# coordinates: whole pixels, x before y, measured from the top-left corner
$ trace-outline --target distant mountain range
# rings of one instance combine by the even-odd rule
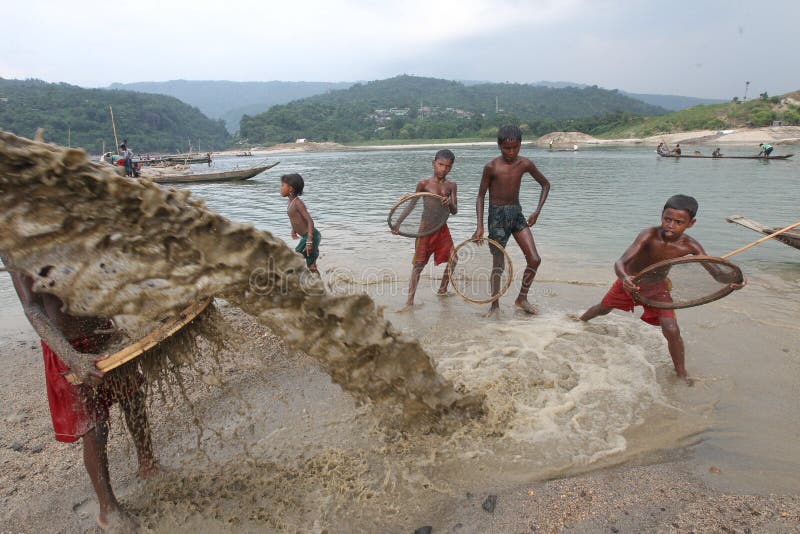
[[[142,82],[122,84],[118,83],[113,84],[108,88],[135,91],[145,93],[169,95],[197,108],[207,116],[214,119],[223,119],[229,132],[233,133],[239,130],[239,121],[243,115],[260,113],[276,105],[338,89],[346,89],[354,84],[350,82],[290,82],[278,81],[254,82],[173,80],[164,82]]]
[[[357,82],[292,82],[278,81],[256,82],[174,80],[162,82],[142,82],[122,84],[112,84],[109,88],[136,91],[146,93],[169,95],[197,108],[210,118],[223,119],[229,132],[233,133],[239,130],[240,122],[243,115],[254,115],[265,112],[272,106],[351,87]],[[684,96],[628,93],[619,90],[621,94],[670,111],[676,111],[696,105],[722,103],[723,100],[706,99]],[[583,89],[591,86],[578,83],[559,81],[541,81],[526,85],[562,89],[571,87]],[[466,86],[486,85],[492,82],[471,80],[461,80],[458,82]]]
[[[274,106],[262,114],[242,117],[240,136],[252,143],[280,143],[306,137],[315,141],[354,142],[396,139],[492,138],[499,124],[518,124],[527,135],[538,135],[560,129],[591,129],[599,123],[619,122],[633,116],[666,115],[667,110],[621,94],[594,86],[555,88],[527,84],[493,83],[467,85],[461,82],[403,75],[392,78],[356,84],[349,88]]]

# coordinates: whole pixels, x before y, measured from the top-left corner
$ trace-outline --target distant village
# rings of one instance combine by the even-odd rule
[[[468,119],[472,117],[473,113],[461,109],[450,107],[444,107],[446,108],[422,106],[416,110],[419,118],[452,116],[458,119]],[[411,108],[391,108],[387,109],[374,109],[372,114],[367,116],[380,125],[390,121],[394,117],[402,117],[406,116],[411,112]]]

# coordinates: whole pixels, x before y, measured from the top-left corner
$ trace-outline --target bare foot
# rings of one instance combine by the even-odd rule
[[[500,309],[499,306],[491,306],[487,313],[486,312],[485,317],[490,318],[495,318],[499,317],[500,313]]]
[[[436,294],[437,296],[444,297],[449,297],[454,295],[456,294],[452,292],[448,292],[445,288],[445,290],[439,289]]]
[[[526,314],[536,315],[540,312],[530,304],[527,300],[524,300],[520,302],[515,302],[515,307],[520,310],[525,312]]]
[[[126,534],[129,533],[134,533],[139,531],[139,524],[135,519],[122,509],[117,509],[106,513],[102,519],[98,516],[96,521],[99,528],[102,532]]]
[[[582,322],[580,318],[577,314],[573,313],[567,313],[566,316],[566,318],[572,321],[577,322]]]
[[[142,479],[147,479],[159,476],[166,474],[168,470],[156,462],[154,460],[150,462],[139,466],[139,468],[137,472],[137,476]]]
[[[422,304],[406,304],[405,306],[397,310],[396,309],[396,313],[406,313],[422,307]]]

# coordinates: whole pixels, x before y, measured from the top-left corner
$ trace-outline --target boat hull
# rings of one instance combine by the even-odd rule
[[[213,173],[165,175],[152,177],[153,182],[161,184],[184,183],[196,183],[217,182],[240,181],[246,180],[254,177],[276,166],[279,162],[273,164],[246,169]]]

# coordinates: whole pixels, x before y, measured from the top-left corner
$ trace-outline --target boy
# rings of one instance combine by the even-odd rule
[[[597,316],[607,314],[614,308],[632,312],[636,303],[630,292],[641,289],[633,283],[634,276],[645,268],[660,261],[690,255],[706,255],[703,247],[694,239],[683,232],[694,225],[698,204],[694,198],[684,195],[676,195],[669,198],[663,208],[661,218],[661,225],[649,228],[642,231],[614,265],[618,278],[600,303],[591,307],[579,318],[583,321],[588,321]],[[668,344],[668,349],[678,377],[688,381],[684,358],[684,345],[676,319],[674,310],[653,308],[648,306],[643,306],[642,320],[655,326],[660,325]],[[735,289],[739,289],[746,284],[730,284]]]
[[[454,249],[454,244],[446,223],[441,228],[432,234],[416,239],[414,256],[412,261],[413,265],[409,284],[407,301],[403,310],[412,309],[415,294],[421,273],[431,256],[434,255],[434,264],[438,265],[448,261]],[[452,151],[445,149],[437,151],[432,162],[433,175],[426,179],[421,180],[417,185],[415,193],[426,192],[436,194],[443,197],[442,205],[447,207],[452,215],[457,214],[457,188],[455,182],[445,180],[453,165],[455,157]],[[445,269],[438,292],[439,295],[446,295],[449,281],[448,271]],[[397,230],[391,232],[396,234]]]
[[[500,244],[505,248],[512,234],[525,256],[527,264],[523,274],[520,292],[514,305],[528,314],[535,314],[539,312],[527,301],[527,295],[541,261],[537,251],[530,227],[536,223],[550,190],[550,183],[530,160],[519,156],[522,134],[518,127],[511,125],[500,127],[498,134],[498,144],[501,155],[485,165],[482,176],[476,203],[477,225],[473,238],[482,238],[484,233],[483,218],[485,194],[489,191],[489,237]],[[522,178],[525,173],[529,173],[541,186],[540,198],[536,210],[525,220],[519,201],[519,194]],[[504,256],[497,252],[493,257],[492,291],[494,295],[499,291],[500,275],[504,268]],[[499,299],[492,302],[489,314],[495,314],[499,309]]]
[[[82,438],[84,464],[98,499],[99,511],[96,521],[101,530],[134,531],[138,523],[122,509],[111,488],[106,447],[107,443],[109,408],[115,402],[119,402],[137,451],[139,478],[148,478],[158,472],[158,466],[154,458],[140,377],[112,375],[108,377],[98,370],[86,353],[98,353],[107,337],[95,333],[99,329],[107,329],[108,321],[96,318],[71,316],[62,312],[63,303],[56,296],[33,292],[33,279],[21,273],[9,273],[27,317],[42,341],[47,392],[56,441],[71,443]],[[64,375],[71,370],[83,383],[79,386],[71,385]]]
[[[287,212],[292,228],[291,237],[294,239],[301,238],[295,250],[305,258],[309,270],[314,273],[319,274],[316,262],[319,255],[319,244],[321,240],[321,234],[314,226],[314,222],[300,197],[303,193],[304,181],[301,175],[294,173],[281,176],[280,195],[288,198]]]

